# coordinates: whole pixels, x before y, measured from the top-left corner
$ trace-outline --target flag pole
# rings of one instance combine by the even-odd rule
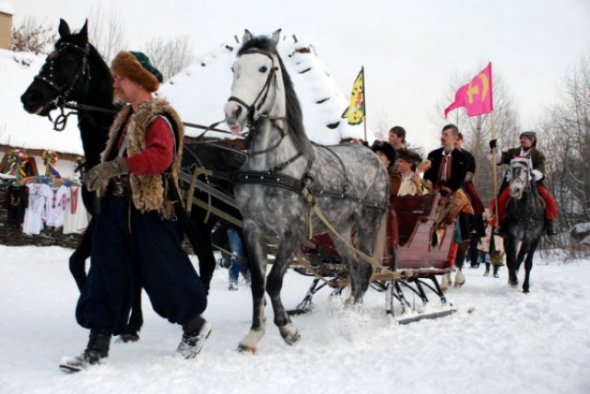
[[[364,65],[363,67],[362,65],[361,70],[363,77],[363,105],[364,135],[364,140],[367,144],[368,143],[367,136],[367,126],[366,107],[366,88],[365,90],[366,84],[366,80],[364,72]]]
[[[496,151],[496,146],[492,150],[492,163],[493,185],[494,207],[495,227],[498,227],[500,223],[500,219],[498,216],[498,209],[499,211],[498,202],[498,193],[497,174]],[[490,122],[491,136],[491,140],[496,140],[496,135],[495,122],[494,111],[490,111]]]

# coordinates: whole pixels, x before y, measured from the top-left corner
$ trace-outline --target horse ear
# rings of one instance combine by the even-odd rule
[[[85,23],[81,30],[80,29],[79,35],[85,40],[83,41],[88,41],[88,29],[87,24],[88,26],[88,20],[86,19]]]
[[[69,27],[66,21],[62,19],[60,19],[60,24],[58,30],[59,33],[61,38],[67,37],[67,36],[71,35],[71,32]]]
[[[282,29],[279,29],[274,32],[273,33],[271,39],[274,45],[276,46],[278,44],[280,36],[281,30]]]
[[[253,38],[253,34],[247,29],[245,29],[244,35],[242,39],[242,43],[247,43],[245,42],[249,41]]]

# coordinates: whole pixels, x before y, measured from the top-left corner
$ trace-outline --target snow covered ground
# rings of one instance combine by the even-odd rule
[[[482,277],[483,269],[466,269],[466,287],[449,290],[448,297],[460,310],[452,316],[403,326],[393,325],[384,313],[384,295],[371,289],[361,310],[344,310],[339,300],[329,299],[327,289],[315,296],[315,308],[312,313],[293,318],[303,337],[294,347],[285,345],[272,322],[271,310],[266,334],[256,355],[236,353],[236,346],[249,328],[251,303],[249,289],[242,285],[238,292],[227,291],[227,270],[219,269],[215,273],[207,316],[215,329],[196,360],[186,361],[174,352],[180,338],[180,329],[156,315],[144,296],[145,322],[140,341],[132,344],[113,343],[107,363],[75,375],[65,375],[57,368],[62,355],[78,355],[87,343],[87,331],[77,326],[73,315],[78,292],[66,266],[71,250],[55,247],[8,247],[0,245],[0,393],[15,393],[352,393],[590,393],[590,260],[564,264],[560,261],[538,258],[532,274],[532,294],[525,295],[506,284],[506,271],[502,267],[499,279]],[[285,277],[284,300],[287,307],[294,307],[304,295],[310,280],[291,271]]]

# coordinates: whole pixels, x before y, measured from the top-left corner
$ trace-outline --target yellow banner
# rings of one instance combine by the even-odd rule
[[[365,108],[364,85],[364,68],[362,68],[355,80],[353,84],[349,105],[342,115],[341,118],[347,119],[350,125],[357,125],[361,123],[365,115]]]

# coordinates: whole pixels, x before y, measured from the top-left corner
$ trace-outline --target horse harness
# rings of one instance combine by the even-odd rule
[[[47,64],[49,68],[49,72],[47,77],[40,73],[34,77],[35,80],[39,80],[45,83],[58,93],[58,98],[61,98],[65,103],[80,77],[88,75],[88,79],[90,79],[89,71],[88,57],[90,50],[90,44],[86,43],[84,47],[83,47],[67,42],[56,45],[55,50],[50,53],[47,58]],[[74,49],[77,51],[82,52],[83,56],[81,61],[74,75],[70,81],[60,86],[54,81],[54,62],[58,57],[62,51],[69,48]]]

